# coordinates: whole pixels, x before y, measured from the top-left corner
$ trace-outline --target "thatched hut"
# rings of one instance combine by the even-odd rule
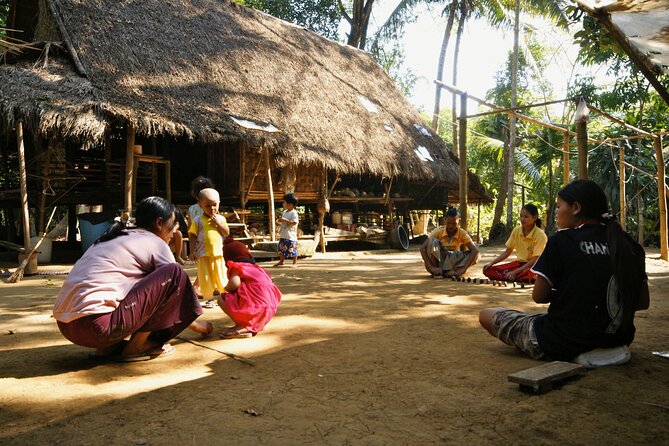
[[[436,208],[457,200],[458,174],[457,160],[429,128],[368,53],[330,41],[317,34],[227,0],[144,0],[138,3],[112,0],[20,0],[11,4],[8,36],[31,44],[7,55],[0,71],[0,146],[5,187],[0,198],[6,203],[18,199],[16,173],[16,126],[23,122],[29,178],[29,197],[31,204],[102,204],[112,208],[132,209],[133,195],[164,194],[179,204],[190,204],[189,181],[198,174],[212,176],[226,204],[243,208],[254,202],[273,204],[272,192],[292,186],[304,203],[314,203],[334,191],[333,182],[348,186],[361,181],[377,185],[376,204],[392,207],[393,202]],[[469,200],[473,202],[490,201],[475,175],[469,175]],[[348,200],[365,204],[360,196]]]

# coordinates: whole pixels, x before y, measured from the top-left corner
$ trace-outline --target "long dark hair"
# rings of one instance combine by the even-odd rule
[[[542,226],[542,222],[540,218],[539,217],[538,209],[534,204],[530,203],[528,203],[523,206],[521,210],[525,210],[532,216],[537,218],[534,223],[537,227],[541,228]]]
[[[199,200],[199,195],[200,191],[206,188],[213,188],[214,186],[212,180],[203,176],[199,176],[192,180],[191,187],[191,195],[197,200]]]
[[[581,207],[580,218],[594,220],[605,228],[607,241],[614,275],[618,284],[623,312],[623,325],[631,324],[638,301],[645,273],[645,252],[639,244],[626,234],[613,215],[609,213],[606,195],[598,184],[590,180],[574,180],[557,193],[560,198],[571,205],[577,201]]]
[[[155,196],[151,196],[143,199],[137,204],[135,212],[135,226],[152,232],[156,232],[156,222],[160,217],[165,222],[175,215],[176,208],[174,205],[163,198]],[[122,235],[127,235],[126,229],[127,225],[126,221],[122,220],[116,222],[99,237],[93,244],[96,244],[108,241]]]

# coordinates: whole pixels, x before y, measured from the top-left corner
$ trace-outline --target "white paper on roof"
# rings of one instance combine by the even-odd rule
[[[414,126],[422,135],[427,136],[431,136],[431,133],[424,127],[418,124],[414,124]]]
[[[423,161],[434,161],[434,160],[431,156],[426,147],[422,146],[418,146],[414,151],[419,158]]]
[[[261,130],[267,132],[273,133],[275,132],[279,132],[279,129],[272,125],[273,124],[262,125],[249,120],[237,118],[233,116],[230,116],[233,121],[237,124],[245,128],[257,130]]]
[[[373,113],[378,113],[378,107],[371,101],[367,98],[365,96],[359,95],[358,98],[362,105],[366,108],[368,112]]]
[[[391,125],[387,124],[384,124],[384,129],[390,132],[393,132],[394,130],[394,129]]]

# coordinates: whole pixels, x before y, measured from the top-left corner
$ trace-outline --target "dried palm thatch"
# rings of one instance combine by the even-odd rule
[[[80,78],[66,62],[42,69],[23,67],[0,67],[0,111],[9,123],[17,113],[38,115],[41,132],[60,132],[63,136],[101,140],[110,119],[123,119],[133,124],[138,132],[148,135],[168,134],[212,142],[229,139],[268,146],[279,166],[317,163],[343,174],[367,173],[457,184],[457,165],[438,136],[426,127],[422,119],[369,54],[325,39],[314,33],[227,0],[145,0],[138,2],[110,0],[41,0],[50,3],[69,36],[68,45],[74,48],[88,79]],[[34,93],[21,97],[37,86],[52,97],[38,103]],[[255,129],[248,122],[279,129],[271,132]],[[1,85],[11,78],[15,78],[9,91]]]

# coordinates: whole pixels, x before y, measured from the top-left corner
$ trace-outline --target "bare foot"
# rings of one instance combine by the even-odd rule
[[[185,265],[185,262],[181,257],[177,256],[176,255],[175,259],[177,263],[183,266]]]
[[[201,334],[205,337],[211,335],[214,330],[214,327],[212,323],[208,321],[203,322],[195,321],[190,324],[188,328],[193,331],[197,333]]]
[[[295,263],[294,262],[291,266],[291,268],[297,268],[297,264]]]
[[[279,262],[275,264],[274,263],[273,267],[280,267],[284,265],[283,262]]]

